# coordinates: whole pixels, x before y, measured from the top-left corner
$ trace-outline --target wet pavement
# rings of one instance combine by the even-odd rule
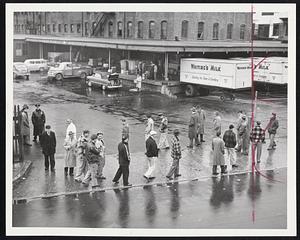
[[[245,174],[204,179],[200,181],[194,181],[183,183],[176,183],[159,186],[152,186],[119,190],[72,195],[31,201],[25,204],[18,204],[13,206],[13,227],[55,227],[110,228],[194,228],[219,229],[223,228],[230,229],[283,229],[287,227],[286,198],[286,184],[286,169],[262,172],[269,178],[267,179],[257,174]],[[276,182],[271,179],[276,179],[282,182]]]
[[[222,125],[223,132],[230,124],[236,122],[237,111],[241,109],[251,114],[251,100],[249,92],[239,93],[235,101],[220,101],[218,96],[197,97],[191,98],[180,96],[176,99],[172,99],[157,93],[150,92],[136,93],[125,90],[114,92],[105,92],[100,89],[93,89],[87,88],[77,79],[66,80],[63,84],[59,83],[48,83],[45,75],[31,74],[29,82],[21,79],[14,82],[14,104],[27,104],[31,107],[29,111],[30,117],[36,102],[41,103],[41,109],[45,111],[47,124],[51,125],[57,136],[56,173],[45,172],[43,156],[39,144],[35,142],[32,147],[25,147],[25,160],[32,160],[32,167],[27,177],[13,188],[13,199],[29,198],[60,193],[77,192],[83,192],[90,188],[74,181],[73,177],[65,177],[63,172],[64,162],[64,155],[63,142],[66,132],[65,119],[72,118],[77,128],[77,137],[83,129],[88,128],[93,134],[99,130],[103,131],[106,145],[107,155],[104,173],[107,179],[99,183],[101,188],[112,188],[111,180],[118,166],[117,161],[117,147],[121,137],[121,117],[126,115],[130,128],[130,140],[129,145],[132,156],[129,181],[135,185],[146,184],[143,174],[147,167],[145,153],[144,126],[145,113],[151,112],[158,128],[159,122],[158,115],[161,111],[169,117],[169,140],[174,127],[181,129],[181,143],[184,150],[180,166],[181,180],[188,180],[199,178],[201,182],[189,183],[185,182],[173,184],[183,193],[192,187],[196,190],[189,196],[180,195],[185,215],[192,210],[194,203],[202,211],[206,210],[212,221],[214,212],[211,207],[205,208],[200,203],[211,196],[214,183],[211,179],[211,142],[213,134],[212,127],[213,111],[220,111],[223,120]],[[165,222],[162,218],[167,214],[171,220],[177,213],[176,206],[172,216],[165,211],[171,211],[171,206],[161,207],[169,204],[174,198],[172,194],[164,188],[154,185],[149,192],[135,188],[129,189],[127,193],[121,194],[114,193],[110,190],[103,193],[93,193],[104,199],[109,207],[103,206],[88,194],[82,194],[74,200],[71,196],[63,196],[47,200],[36,200],[26,204],[14,206],[14,215],[23,217],[14,218],[14,225],[19,226],[46,226],[57,223],[54,219],[65,219],[59,222],[65,226],[69,226],[126,227],[135,227],[152,226],[147,216],[138,215],[134,210],[136,204],[141,208],[147,208],[149,212],[149,219],[154,211],[150,205],[154,196],[156,202],[164,202],[163,206],[155,206],[160,209],[158,216],[152,216],[154,222],[153,227],[168,227],[196,227],[200,220],[201,227],[209,226],[201,215],[189,225],[180,220],[176,220],[178,225],[171,226],[172,220]],[[263,126],[267,125],[271,112],[277,112],[280,126],[276,136],[278,148],[274,151],[267,151],[267,144],[263,145],[262,161],[257,169],[284,169],[287,165],[287,101],[284,95],[272,95],[266,96],[259,93],[259,100],[257,104],[257,119],[261,120]],[[187,134],[187,125],[190,115],[190,108],[194,105],[201,105],[206,112],[205,138],[206,142],[190,151],[185,148],[188,143]],[[166,183],[165,176],[171,164],[170,153],[169,149],[160,152],[153,183]],[[237,215],[241,205],[250,206],[249,199],[245,194],[245,189],[250,184],[249,177],[244,177],[244,183],[235,183],[236,189],[241,184],[245,185],[243,191],[236,191],[234,200],[230,200]],[[225,176],[225,179],[242,179],[240,173],[251,170],[250,154],[246,156],[237,154],[237,162],[240,168],[231,173],[239,175]],[[127,211],[134,216],[132,221],[122,220]],[[226,218],[226,204],[221,206],[221,219]],[[274,186],[274,192],[270,191],[270,196],[264,196],[268,199],[277,194],[278,188]],[[135,193],[146,200],[140,203],[136,202]],[[285,202],[281,201],[277,207],[283,212],[287,209],[283,207]],[[88,205],[98,207],[102,211],[94,213],[92,207],[84,208]],[[231,223],[222,220],[222,227],[227,226],[235,228]],[[284,227],[285,221],[278,221],[274,226]],[[246,212],[245,226],[251,226]],[[120,214],[114,206],[120,202]],[[36,216],[31,216],[30,212],[36,208]],[[261,177],[261,182],[267,181],[264,186],[268,186],[268,180]],[[196,196],[204,197],[198,204]],[[262,228],[269,224],[263,219],[256,222],[261,221],[265,223]],[[138,205],[145,201],[150,203],[142,206]],[[116,215],[108,216],[111,209]],[[268,210],[263,210],[263,202],[259,202],[263,212]],[[111,217],[120,218],[118,223]],[[203,184],[201,179],[206,179],[207,183]],[[44,213],[45,219],[39,220]],[[284,170],[280,170],[285,179]],[[282,194],[281,198],[286,198],[286,194]],[[72,211],[79,208],[81,212]],[[132,210],[126,210],[130,205]],[[261,228],[256,225],[252,228]],[[66,216],[62,216],[64,211]],[[233,180],[238,182],[242,180]]]

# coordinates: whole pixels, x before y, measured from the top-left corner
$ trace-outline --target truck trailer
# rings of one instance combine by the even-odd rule
[[[208,95],[210,91],[215,90],[221,90],[222,92],[221,99],[228,97],[232,100],[235,98],[233,92],[240,90],[250,89],[252,85],[251,76],[251,62],[243,60],[229,59],[216,59],[194,58],[182,58],[180,68],[180,82],[184,83],[185,91],[186,96],[193,96],[197,94],[204,95]]]

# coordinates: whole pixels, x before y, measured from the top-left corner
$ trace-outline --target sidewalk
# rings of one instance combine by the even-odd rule
[[[91,186],[86,187],[82,184],[74,181],[74,177],[69,176],[65,177],[64,172],[64,154],[60,153],[56,154],[56,171],[53,173],[44,170],[44,159],[39,147],[34,145],[29,151],[32,163],[32,167],[26,181],[21,181],[18,185],[14,187],[13,194],[13,199],[29,198],[61,193],[89,191]],[[180,181],[191,180],[196,178],[211,177],[211,156],[210,158],[211,147],[211,143],[205,143],[199,147],[192,150],[184,149],[180,163],[180,172],[182,175],[179,179]],[[274,151],[266,151],[267,145],[263,145],[262,163],[257,167],[261,169],[270,169],[286,167],[286,162],[284,161],[286,154],[286,143],[284,139],[278,139],[278,148]],[[147,184],[147,180],[142,177],[146,171],[147,167],[146,155],[142,152],[136,153],[131,153],[132,160],[130,166],[129,182],[135,185],[140,185]],[[155,178],[152,182],[165,184],[167,182],[166,175],[172,163],[170,156],[170,150],[162,150],[156,163]],[[97,190],[114,187],[112,180],[118,167],[117,154],[111,154],[106,156],[106,163],[104,169],[104,173],[106,180],[99,181],[99,187]],[[237,153],[237,163],[239,166],[235,173],[251,171],[251,153],[248,157]],[[123,187],[122,177],[118,186]],[[232,171],[229,167],[229,172],[232,173]]]

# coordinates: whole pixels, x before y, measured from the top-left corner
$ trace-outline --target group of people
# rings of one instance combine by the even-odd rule
[[[262,145],[265,141],[265,133],[267,129],[270,136],[270,143],[268,150],[275,149],[276,144],[274,140],[279,125],[275,113],[273,113],[269,123],[265,129],[261,128],[261,121],[256,121],[256,125],[251,130],[250,121],[246,115],[242,111],[238,111],[239,116],[236,126],[236,134],[234,131],[235,126],[231,123],[221,138],[222,131],[221,126],[222,120],[220,114],[216,111],[213,123],[213,128],[214,136],[212,141],[213,165],[212,171],[213,175],[218,175],[217,166],[221,166],[221,174],[227,173],[227,168],[224,155],[227,155],[228,161],[233,168],[239,167],[236,162],[235,152],[240,152],[245,155],[248,155],[250,140],[253,144],[253,149],[257,151],[256,158],[258,164],[260,161],[262,150]],[[67,123],[66,136],[63,144],[65,151],[65,164],[64,171],[65,175],[75,176],[75,181],[88,185],[90,181],[93,188],[98,185],[97,179],[106,179],[102,172],[105,165],[105,145],[103,137],[103,132],[100,131],[95,134],[90,134],[90,130],[84,130],[78,140],[76,137],[76,127],[71,119],[67,119]],[[147,117],[145,131],[145,143],[148,168],[143,176],[149,181],[154,179],[155,165],[160,150],[171,148],[172,165],[166,176],[169,180],[182,176],[179,172],[179,162],[182,157],[182,151],[179,138],[180,132],[178,128],[174,129],[170,145],[168,141],[168,119],[162,112],[159,116],[161,121],[159,127],[160,137],[157,145],[155,137],[158,133],[155,130],[154,121],[150,113]],[[51,171],[55,171],[55,160],[54,156],[56,147],[56,139],[55,134],[51,129],[50,125],[45,126],[46,120],[45,114],[40,108],[40,104],[35,104],[36,108],[32,115],[34,141],[39,140],[45,160],[45,170],[48,171],[50,166]],[[122,126],[121,141],[118,146],[118,155],[119,167],[113,179],[114,184],[119,184],[119,180],[123,175],[123,182],[124,186],[132,186],[128,181],[129,175],[129,167],[131,158],[128,144],[129,138],[129,126],[124,116],[122,119]],[[193,148],[193,143],[197,146],[204,142],[204,132],[206,116],[205,112],[199,105],[191,109],[192,113],[190,119],[188,127],[188,135],[190,142],[187,148]],[[21,133],[24,140],[24,144],[31,146],[30,141],[30,132],[28,115],[27,110],[30,108],[25,104],[22,109]]]

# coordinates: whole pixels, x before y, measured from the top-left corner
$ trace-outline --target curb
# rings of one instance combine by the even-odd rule
[[[19,172],[13,179],[13,186],[17,184],[20,180],[21,182],[21,178],[25,176],[26,176],[26,175],[29,171],[30,170],[32,165],[32,161],[26,160],[23,165],[19,171]]]

